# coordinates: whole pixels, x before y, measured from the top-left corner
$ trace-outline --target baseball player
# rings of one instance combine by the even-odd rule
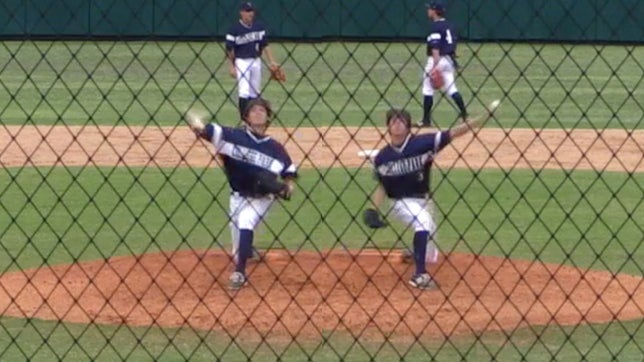
[[[430,33],[426,40],[427,44],[427,51],[428,59],[424,70],[422,91],[423,95],[423,118],[417,125],[420,127],[425,127],[431,125],[431,111],[433,104],[434,89],[440,89],[445,92],[453,99],[459,110],[459,115],[463,120],[467,119],[467,113],[464,101],[456,86],[455,79],[455,71],[457,67],[457,63],[455,59],[457,44],[457,39],[456,34],[448,21],[444,18],[445,10],[444,5],[438,1],[434,1],[426,5],[428,18],[432,20],[432,24]]]
[[[409,281],[411,286],[421,289],[428,289],[436,286],[426,269],[426,263],[436,263],[438,259],[438,250],[433,240],[436,229],[436,224],[428,209],[433,207],[429,192],[430,170],[435,155],[454,139],[481,125],[487,117],[474,120],[468,120],[448,130],[434,133],[413,135],[411,131],[412,123],[410,114],[406,110],[392,109],[386,113],[386,125],[390,140],[388,145],[379,151],[374,160],[375,174],[378,185],[371,198],[374,207],[364,210],[364,222],[373,229],[387,226],[378,211],[386,196],[393,200],[392,214],[415,231],[413,241],[413,254],[415,266],[415,272]],[[495,101],[490,107],[489,116],[498,105]]]
[[[237,79],[238,93],[238,104],[240,115],[243,121],[243,113],[249,101],[260,96],[261,91],[262,71],[261,55],[264,54],[272,69],[279,69],[268,43],[267,31],[264,25],[260,22],[255,21],[255,6],[250,2],[243,2],[240,7],[240,20],[231,26],[226,35],[225,47],[229,64],[229,73],[232,77]]]
[[[205,125],[195,118],[188,118],[189,125],[196,134],[212,143],[217,153],[221,156],[225,173],[232,191],[230,198],[229,211],[235,269],[230,278],[230,290],[238,290],[247,283],[246,264],[253,253],[254,229],[264,217],[277,197],[288,200],[292,194],[297,173],[289,155],[283,146],[265,134],[272,116],[272,110],[269,102],[259,97],[249,101],[243,115],[245,123],[241,128],[231,128],[212,123]]]

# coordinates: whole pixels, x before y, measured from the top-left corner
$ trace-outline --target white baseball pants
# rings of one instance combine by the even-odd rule
[[[436,224],[432,215],[434,212],[434,206],[433,201],[422,198],[406,198],[393,201],[392,214],[409,227],[413,228],[415,232],[422,231],[429,231],[429,236],[425,259],[427,263],[437,263],[439,251],[435,242],[436,236]]]
[[[230,197],[229,209],[230,211],[230,223],[232,246],[232,256],[236,262],[239,248],[240,229],[254,230],[259,223],[264,217],[272,205],[275,198],[271,195],[261,198],[256,198],[244,197],[234,192]]]
[[[451,58],[447,56],[443,56],[439,58],[438,69],[442,74],[445,82],[442,91],[446,92],[450,96],[457,92],[458,92],[455,81],[455,69],[454,64]],[[434,92],[434,88],[431,85],[429,74],[434,65],[433,57],[429,57],[423,74],[423,84],[422,91],[424,96],[433,96]]]
[[[244,59],[238,58],[234,60],[237,73],[238,94],[240,98],[258,98],[261,93],[261,77],[262,65],[261,58],[252,58]]]

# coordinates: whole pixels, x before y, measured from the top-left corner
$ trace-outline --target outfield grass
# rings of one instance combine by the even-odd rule
[[[229,248],[229,233],[226,215],[229,191],[221,169],[95,168],[12,168],[0,172],[0,270],[25,268],[121,255],[188,248]],[[588,171],[543,171],[537,175],[528,170],[494,170],[474,171],[453,169],[436,171],[433,178],[437,204],[440,210],[439,243],[444,252],[456,251],[568,264],[581,267],[642,275],[644,214],[643,195],[644,174],[608,173],[598,174]],[[322,169],[303,171],[295,197],[290,202],[275,205],[257,237],[257,245],[262,247],[315,250],[344,247],[355,249],[400,247],[411,240],[411,232],[394,222],[394,227],[374,232],[361,223],[361,211],[374,185],[369,169]]]
[[[0,47],[0,115],[3,124],[50,124],[175,125],[180,123],[183,112],[189,107],[207,110],[224,123],[235,124],[237,119],[235,81],[228,76],[221,43],[177,42],[36,42],[3,41]],[[469,43],[461,45],[459,61],[463,67],[458,85],[473,114],[494,98],[504,98],[503,113],[498,122],[500,127],[599,128],[644,128],[643,104],[637,97],[643,90],[644,47],[591,45]],[[279,113],[277,123],[290,126],[359,125],[380,125],[384,113],[391,105],[408,107],[415,118],[420,117],[421,107],[420,76],[426,58],[424,44],[420,43],[324,43],[312,44],[280,43],[273,46],[278,59],[282,60],[289,79],[284,86],[274,83],[266,86],[264,94],[275,103]],[[455,119],[455,110],[443,99],[439,99],[434,113],[436,124],[449,126]]]

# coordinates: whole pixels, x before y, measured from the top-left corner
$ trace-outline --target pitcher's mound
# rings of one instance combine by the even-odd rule
[[[0,311],[9,316],[64,320],[72,322],[121,323],[167,327],[188,326],[199,329],[212,329],[253,337],[319,338],[335,331],[350,331],[356,336],[375,338],[381,337],[444,336],[493,330],[510,330],[530,324],[575,324],[641,318],[644,313],[644,284],[641,277],[597,271],[581,270],[566,266],[463,254],[449,254],[430,270],[439,286],[436,290],[420,291],[407,285],[414,266],[399,262],[399,256],[371,250],[358,252],[333,251],[325,253],[270,251],[262,262],[248,265],[250,284],[238,292],[229,292],[227,287],[231,266],[229,257],[221,251],[186,251],[150,254],[7,273],[0,277]]]

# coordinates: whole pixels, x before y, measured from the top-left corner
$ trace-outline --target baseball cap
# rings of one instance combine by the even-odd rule
[[[240,10],[248,12],[256,10],[253,4],[254,3],[248,2],[243,2],[240,7]]]
[[[427,3],[425,4],[427,8],[441,12],[445,12],[445,8],[442,2],[437,1],[433,1],[429,3]]]

